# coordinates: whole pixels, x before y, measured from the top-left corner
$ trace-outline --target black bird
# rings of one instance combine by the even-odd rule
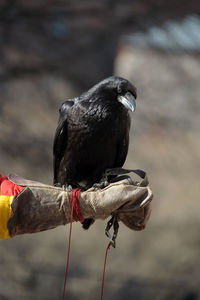
[[[127,80],[119,77],[114,76],[106,79],[97,84],[88,91],[77,97],[68,100],[61,105],[58,126],[56,130],[53,149],[54,159],[54,185],[64,186],[71,185],[73,188],[80,187],[87,189],[97,183],[101,180],[106,169],[120,167],[124,164],[127,155],[129,142],[130,117],[128,111],[135,111],[136,88]],[[83,223],[83,228],[86,229],[91,225],[93,219],[86,219]]]

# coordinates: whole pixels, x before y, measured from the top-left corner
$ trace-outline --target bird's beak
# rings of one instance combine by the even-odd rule
[[[118,97],[118,101],[122,103],[127,109],[132,111],[133,112],[135,111],[136,107],[136,100],[132,93],[128,92],[124,95],[119,95]]]

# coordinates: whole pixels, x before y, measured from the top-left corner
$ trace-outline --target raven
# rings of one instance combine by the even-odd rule
[[[122,167],[127,156],[129,141],[130,118],[128,110],[134,111],[136,104],[135,100],[137,96],[136,89],[128,80],[117,76],[113,76],[105,79],[80,96],[68,100],[62,104],[59,111],[60,116],[55,135],[53,148],[54,164],[54,185],[64,186],[70,185],[74,188],[79,187],[87,189],[100,182],[107,168],[113,168]],[[86,219],[83,223],[83,228],[88,229],[92,222],[92,219]]]

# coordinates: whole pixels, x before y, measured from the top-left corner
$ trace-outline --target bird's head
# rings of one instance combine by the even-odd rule
[[[109,99],[109,101],[117,101],[121,103],[123,105],[129,110],[134,111],[136,107],[136,103],[137,93],[136,88],[127,80],[123,78],[115,76],[114,76],[107,78],[102,81],[93,87],[90,91],[91,92],[95,94],[95,93],[101,95],[106,99]]]

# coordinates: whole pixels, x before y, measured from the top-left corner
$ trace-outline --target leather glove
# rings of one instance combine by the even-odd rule
[[[8,228],[10,236],[27,233],[33,233],[54,228],[60,225],[64,225],[70,222],[71,210],[70,200],[72,191],[44,184],[37,182],[24,179],[14,174],[9,174],[8,179],[16,184],[25,187],[14,199],[11,205],[12,209],[12,213],[8,223]],[[153,196],[148,184],[136,183],[132,182],[129,177],[114,182],[102,189],[98,189],[92,188],[86,191],[80,192],[79,204],[80,212],[84,218],[104,219],[113,214],[117,214],[119,220],[132,229],[144,229],[150,214],[150,204]],[[71,221],[76,221],[75,216]]]

